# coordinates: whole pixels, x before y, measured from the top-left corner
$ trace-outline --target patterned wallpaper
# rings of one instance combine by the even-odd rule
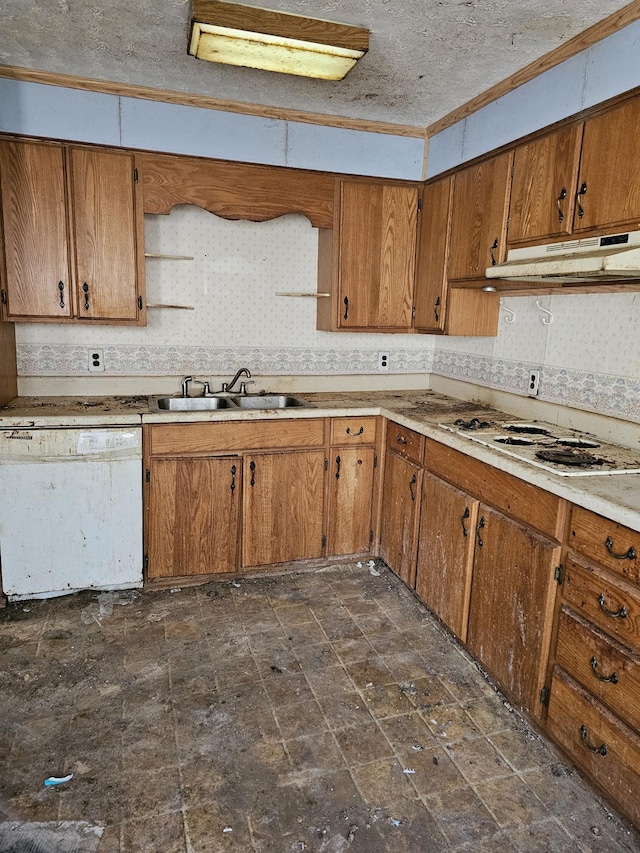
[[[204,377],[232,375],[239,366],[248,366],[255,375],[371,375],[371,388],[375,386],[379,350],[390,352],[390,374],[434,373],[525,396],[529,368],[541,369],[540,399],[640,422],[640,294],[602,294],[504,298],[497,338],[452,338],[417,335],[365,335],[320,332],[315,329],[316,299],[275,296],[276,292],[312,292],[316,290],[317,232],[304,217],[292,215],[264,223],[225,221],[197,208],[181,206],[168,215],[146,217],[146,251],[194,256],[190,261],[147,259],[147,302],[189,305],[195,310],[149,309],[147,328],[42,324],[16,324],[20,377],[89,376],[87,369],[89,348],[103,348],[106,377],[178,376],[190,373]],[[552,312],[552,323],[544,324],[540,306]]]

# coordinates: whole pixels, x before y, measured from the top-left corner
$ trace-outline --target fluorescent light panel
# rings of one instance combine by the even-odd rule
[[[189,53],[202,60],[329,80],[341,80],[368,50],[368,30],[352,26],[215,0],[194,0]]]

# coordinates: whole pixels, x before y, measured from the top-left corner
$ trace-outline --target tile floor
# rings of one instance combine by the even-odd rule
[[[500,699],[464,652],[384,566],[378,578],[353,563],[313,572],[218,583],[179,591],[80,595],[11,606],[0,615],[0,818],[15,821],[87,821],[105,826],[98,852],[217,853],[221,851],[424,853],[431,851],[640,851],[640,838],[608,811],[577,775]],[[60,787],[43,788],[43,779],[72,773],[74,779]]]

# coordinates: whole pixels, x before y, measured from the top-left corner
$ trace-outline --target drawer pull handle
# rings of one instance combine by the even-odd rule
[[[399,444],[406,445],[407,443],[407,438],[400,435],[397,436],[397,441]]]
[[[468,535],[468,531],[465,525],[465,520],[469,518],[470,514],[469,507],[466,507],[461,517],[461,521],[463,533],[463,536],[466,538]]]
[[[596,656],[593,656],[590,661],[591,668],[595,676],[599,681],[608,683],[617,684],[619,679],[617,673],[613,672],[610,676],[606,677],[597,672],[598,662]]]
[[[627,559],[630,560],[636,560],[636,552],[634,547],[630,547],[625,553],[617,553],[613,551],[613,540],[610,536],[606,538],[605,545],[607,551],[613,558],[621,560]]]
[[[612,618],[627,618],[628,614],[625,606],[621,606],[618,611],[611,611],[605,607],[606,598],[603,592],[599,596],[598,600],[601,610],[608,616]]]
[[[580,728],[580,733],[581,739],[583,743],[591,752],[595,754],[599,754],[603,756],[607,756],[607,747],[605,743],[603,743],[598,747],[594,747],[589,744],[588,739],[588,731],[587,727],[583,724]]]
[[[353,436],[357,436],[362,435],[364,431],[364,427],[362,425],[358,431],[359,432],[353,432],[350,427],[347,427],[346,432],[348,435]]]

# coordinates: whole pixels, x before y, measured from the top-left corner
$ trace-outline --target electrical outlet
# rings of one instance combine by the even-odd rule
[[[378,371],[383,372],[389,372],[389,351],[379,351],[378,354]]]
[[[89,349],[88,356],[88,370],[91,372],[104,372],[104,354],[102,349],[95,348]]]
[[[535,397],[539,395],[540,370],[530,370],[528,376],[528,396]]]

